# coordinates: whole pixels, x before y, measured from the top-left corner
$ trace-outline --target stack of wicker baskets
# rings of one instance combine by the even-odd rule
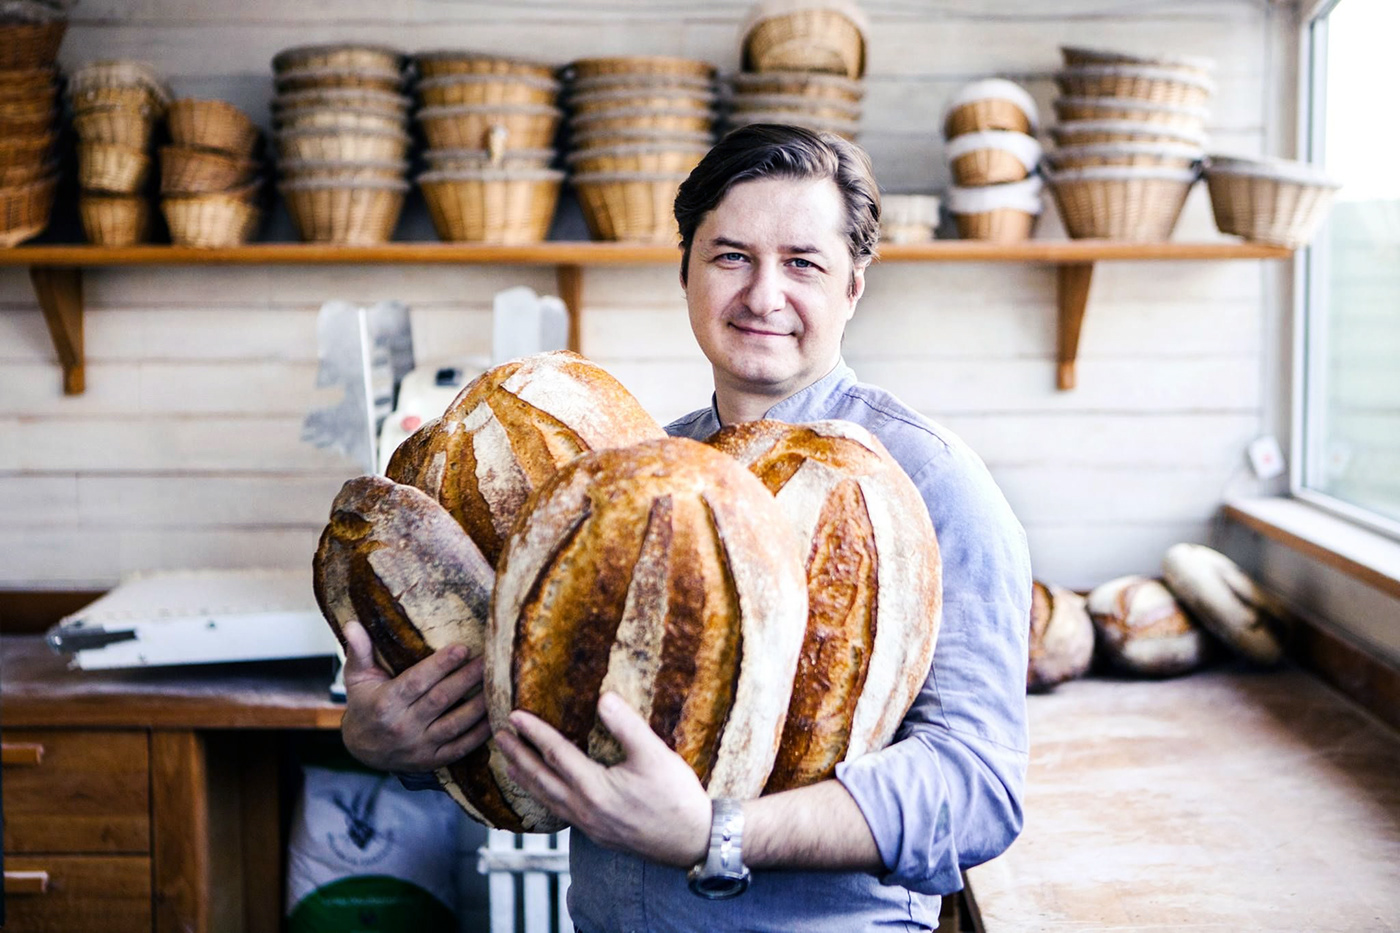
[[[569,65],[571,151],[567,158],[586,221],[594,239],[676,243],[680,237],[672,209],[679,186],[712,145],[715,115],[714,67],[709,62],[669,57],[618,57],[579,60]]]
[[[1016,83],[1000,79],[989,79],[970,83],[956,94],[947,109],[944,122],[944,133],[949,145],[947,155],[955,185],[948,191],[948,204],[962,238],[1009,242],[1027,239],[1041,210],[1041,178],[1036,174],[1042,150],[1034,135],[1038,125],[1038,110],[1031,96]]]
[[[11,247],[42,232],[48,226],[58,179],[57,161],[52,158],[57,131],[58,73],[54,62],[68,20],[43,4],[7,3],[0,14],[0,247]]]
[[[170,101],[168,88],[151,66],[137,61],[116,60],[93,62],[71,74],[68,89],[78,141],[79,208],[86,236],[94,244],[118,246],[144,242],[150,230],[151,203],[144,189],[151,170],[151,144],[156,126]]]
[[[1221,232],[1241,236],[1247,239],[1296,249],[1306,245],[1319,227],[1340,184],[1326,176],[1319,168],[1308,163],[1279,159],[1250,159],[1212,155],[1207,161],[1205,173],[1217,226]]]
[[[1061,48],[1066,67],[1055,77],[1063,95],[1054,102],[1060,124],[1051,131],[1059,148],[1047,156],[1053,170],[1048,177],[1070,237],[1144,241],[1168,240],[1199,171],[1208,102],[1214,91],[1209,60],[1191,57],[1143,56],[1070,47]]]
[[[245,244],[255,231],[261,216],[257,196],[260,185],[257,154],[260,132],[250,118],[238,108],[221,100],[179,99],[171,104],[166,115],[172,144],[161,147],[161,181],[162,207],[174,244],[202,247],[219,247]]]
[[[420,78],[415,88],[421,104],[418,120],[429,147],[423,154],[428,168],[418,179],[438,234],[443,240],[503,244],[539,242],[548,235],[564,174],[549,167],[556,153],[552,143],[562,114],[556,105],[560,88],[552,66],[538,62],[459,51],[435,51],[416,55]]]
[[[277,96],[272,100],[281,193],[301,238],[308,241],[348,244],[374,244],[389,241],[397,224],[409,186],[407,157],[411,140],[407,130],[410,99],[403,93],[405,56],[394,49],[364,45],[301,46],[282,51],[273,58]]]
[[[754,7],[742,32],[742,71],[733,77],[728,124],[732,126],[765,123],[796,125],[854,140],[862,114],[863,78],[866,66],[866,16],[854,3],[769,0]]]

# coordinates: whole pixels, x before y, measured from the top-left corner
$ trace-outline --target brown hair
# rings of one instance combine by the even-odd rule
[[[845,210],[846,236],[853,265],[850,288],[854,291],[854,270],[875,257],[879,235],[880,199],[868,154],[858,146],[839,137],[790,125],[753,124],[733,130],[711,149],[681,185],[673,207],[679,227],[682,251],[681,278],[685,283],[694,235],[705,216],[721,202],[732,187],[746,181],[769,178],[832,179],[839,189]]]

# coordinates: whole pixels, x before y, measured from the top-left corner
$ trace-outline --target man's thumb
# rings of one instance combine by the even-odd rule
[[[358,620],[349,620],[342,628],[346,651],[346,677],[360,677],[371,676],[379,670],[374,660],[372,643],[368,634]]]
[[[620,745],[626,759],[647,755],[655,752],[658,747],[665,749],[664,743],[643,718],[616,693],[609,691],[600,696],[598,707],[599,715],[603,724]]]

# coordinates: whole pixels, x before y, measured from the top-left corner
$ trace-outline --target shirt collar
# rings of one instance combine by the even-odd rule
[[[839,358],[834,368],[824,377],[771,407],[765,414],[763,418],[795,424],[807,423],[825,418],[833,399],[856,381],[855,373],[843,360]]]

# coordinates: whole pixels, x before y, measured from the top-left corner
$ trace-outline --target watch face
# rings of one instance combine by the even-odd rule
[[[690,883],[692,890],[698,895],[711,899],[723,899],[737,896],[746,890],[750,882],[750,875],[746,870],[742,875],[728,874],[722,874],[693,878]]]

